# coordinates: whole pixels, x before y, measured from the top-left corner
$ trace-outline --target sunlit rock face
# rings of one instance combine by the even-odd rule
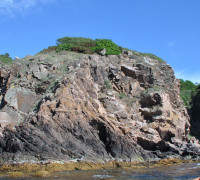
[[[94,54],[90,55],[71,52],[66,52],[56,53],[52,52],[44,54],[38,54],[34,56],[27,56],[23,59],[16,59],[12,67],[0,66],[1,75],[0,80],[0,149],[4,162],[30,162],[58,160],[62,160],[66,161],[73,160],[109,161],[114,159],[129,161],[154,160],[167,157],[177,157],[196,156],[200,154],[198,141],[188,139],[190,127],[189,118],[186,110],[180,97],[179,82],[174,75],[173,69],[166,63],[138,55],[131,52],[125,52],[118,56],[114,55],[107,56]]]

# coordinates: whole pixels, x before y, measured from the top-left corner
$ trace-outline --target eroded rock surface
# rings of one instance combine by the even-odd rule
[[[14,162],[52,160],[92,160],[96,161],[123,160],[128,161],[155,160],[160,158],[171,157],[189,156],[194,157],[200,155],[198,140],[188,138],[190,127],[189,118],[186,110],[180,97],[179,82],[174,75],[173,69],[167,63],[161,63],[156,60],[145,57],[129,52],[125,52],[118,56],[112,55],[108,56],[79,54],[70,52],[52,53],[46,54],[38,54],[34,56],[28,56],[23,59],[17,59],[11,68],[1,66],[0,70],[2,72],[0,87],[1,92],[0,119],[0,151],[4,162]]]

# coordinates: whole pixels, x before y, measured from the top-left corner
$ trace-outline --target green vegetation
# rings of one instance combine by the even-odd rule
[[[190,133],[192,134],[188,135],[188,138],[192,138],[192,136],[194,136],[198,139],[200,140],[200,135],[198,127],[198,125],[200,121],[200,85],[192,83],[192,82],[188,80],[184,81],[185,80],[180,79],[181,86],[180,90],[181,94],[181,98],[183,99],[185,105],[189,111],[188,112],[190,116],[190,120],[191,126]]]
[[[46,49],[43,49],[42,52],[44,53],[53,52],[51,51],[56,51],[57,50],[57,46],[50,46]]]
[[[122,99],[124,99],[127,95],[123,92],[121,93],[120,94],[119,98]]]
[[[153,54],[149,53],[144,53],[133,50],[127,48],[123,48],[123,50],[130,51],[134,54],[133,55],[140,57],[148,57],[154,60],[156,60],[160,63],[166,63],[166,61],[165,61],[161,58]]]
[[[112,88],[111,82],[109,80],[105,80],[104,83],[104,87],[107,89],[111,90]]]
[[[150,87],[146,89],[142,92],[142,95],[145,95],[149,93],[155,92],[158,91],[156,92],[164,91],[164,88],[160,86],[152,86],[154,87]]]
[[[200,86],[199,84],[195,90],[195,94],[194,92],[195,95],[192,96],[191,105],[192,107],[190,109],[190,113],[191,121],[190,119],[191,127],[190,132],[192,136],[194,136],[198,139],[200,140],[200,133],[199,129],[200,119]]]
[[[107,39],[96,39],[95,42],[96,42],[96,46],[91,49],[95,52],[99,52],[103,50],[105,47],[106,51],[106,54],[109,55],[119,55],[121,52],[120,47],[111,41],[112,40]]]
[[[41,52],[44,53],[54,51],[59,52],[64,50],[69,51],[73,51],[75,52],[89,54],[98,53],[104,49],[106,49],[106,55],[119,55],[121,52],[121,48],[113,42],[111,41],[113,40],[105,39],[98,39],[94,40],[89,38],[75,37],[65,37],[63,38],[59,38],[57,41],[57,46],[51,46],[47,49],[45,49]]]
[[[153,54],[149,53],[143,53],[139,52],[139,56],[140,55],[151,58],[152,59],[154,59],[161,63],[165,63],[165,61],[159,57]]]
[[[183,98],[184,103],[187,108],[191,108],[192,106],[192,100],[193,96],[195,96],[197,92],[197,85],[188,80],[184,81],[185,80],[180,79],[181,88],[180,89],[180,93],[182,100]]]
[[[6,54],[1,54],[0,57],[0,63],[4,65],[7,64],[8,64],[8,65],[13,63],[13,61],[11,57],[10,58],[8,53],[4,53]]]
[[[192,97],[192,109],[191,107],[192,113],[192,120],[195,121],[196,121],[200,122],[200,85],[198,85],[193,96]],[[200,137],[200,132],[199,134],[199,139]]]
[[[63,37],[65,38],[60,38],[57,40],[57,44],[58,46],[56,51],[59,52],[63,50],[69,51],[73,51],[77,52],[90,54],[94,52],[93,51],[92,48],[96,46],[96,44],[94,40],[88,38],[76,37]]]
[[[57,41],[57,46],[50,46],[46,49],[42,50],[41,53],[46,53],[54,51],[59,52],[63,51],[63,50],[67,51],[71,51],[75,52],[88,54],[99,53],[104,49],[106,49],[106,55],[117,55],[121,54],[122,50],[125,50],[132,51],[134,55],[136,55],[142,57],[148,57],[152,59],[156,60],[161,63],[165,63],[165,61],[159,57],[153,54],[149,53],[143,53],[135,51],[125,48],[123,48],[117,45],[109,39],[98,39],[94,40],[89,38],[77,37],[62,37],[64,38],[59,38]]]

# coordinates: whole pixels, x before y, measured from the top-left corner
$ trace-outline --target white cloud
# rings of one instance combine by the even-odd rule
[[[184,70],[176,72],[175,71],[175,76],[180,79],[187,80],[189,80],[193,82],[194,83],[200,83],[200,72],[189,73]]]
[[[23,12],[31,8],[33,8],[37,6],[41,6],[39,5],[53,1],[51,0],[0,0],[0,14],[3,15],[13,15],[18,12],[22,13]]]

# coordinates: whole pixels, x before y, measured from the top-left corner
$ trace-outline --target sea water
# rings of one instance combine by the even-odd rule
[[[195,178],[200,177],[200,163],[192,163],[190,164],[183,164],[175,166],[161,167],[155,168],[133,169],[121,169],[123,168],[105,170],[93,171],[81,171],[63,172],[55,173],[52,177],[48,178],[19,178],[17,179],[26,180],[43,180],[47,179],[52,180],[56,179],[61,180],[191,180]],[[0,178],[0,180],[9,180],[12,178]]]

